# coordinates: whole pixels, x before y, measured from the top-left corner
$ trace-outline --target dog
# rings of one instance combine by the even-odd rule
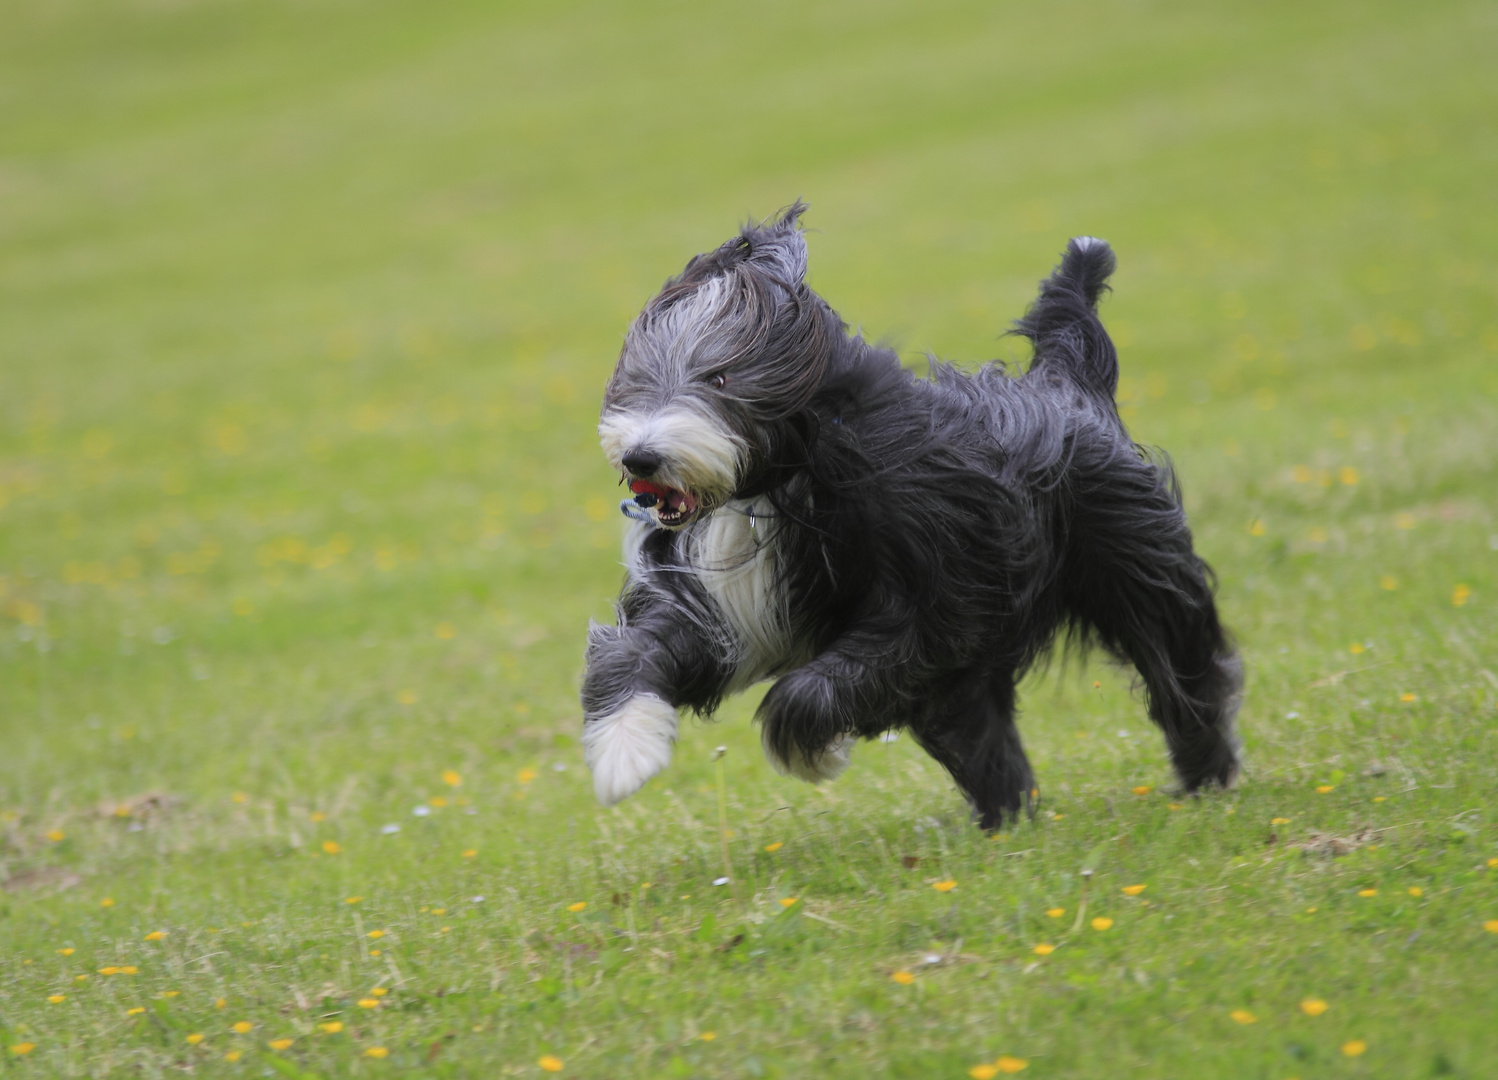
[[[1136,668],[1184,792],[1233,784],[1241,766],[1233,720],[1240,700],[1241,664],[1214,604],[1215,577],[1195,551],[1169,459],[1134,444],[1116,410],[1117,354],[1095,310],[1116,262],[1108,243],[1076,237],[1014,331],[1033,345],[1033,360],[1020,376],[994,361],[969,374],[932,359],[929,379],[907,372],[892,350],[866,342],[805,282],[807,255],[800,203],[689,262],[632,322],[603,400],[599,434],[607,460],[629,486],[626,578],[614,625],[591,624],[584,658],[582,744],[599,802],[614,806],[669,764],[681,709],[710,716],[725,696],[774,678],[756,714],[767,760],[780,772],[815,783],[845,770],[855,741],[905,729],[954,779],[984,830],[1033,810],[1039,792],[1016,727],[1016,682],[1061,636],[1085,649],[1095,645]]]

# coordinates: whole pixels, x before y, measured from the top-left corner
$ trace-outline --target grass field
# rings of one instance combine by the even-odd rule
[[[915,4],[531,4],[206,0],[13,0],[0,41],[0,1076],[777,1077],[1214,1077],[1259,1079],[1494,1075],[1498,957],[1498,131],[1498,10],[1483,2]],[[619,584],[617,491],[592,434],[598,399],[629,317],[687,257],[800,195],[811,203],[812,282],[847,318],[911,358],[1025,358],[1003,332],[1072,233],[1105,235],[1121,255],[1105,317],[1122,347],[1121,409],[1140,440],[1168,448],[1248,665],[1245,782],[1228,795],[1175,801],[1164,753],[1124,670],[1058,663],[1026,684],[1024,729],[1044,798],[1037,820],[990,839],[971,826],[950,781],[906,740],[861,746],[845,779],[818,790],[776,777],[760,757],[751,695],[684,729],[673,768],[616,811],[598,809],[580,756],[576,694],[586,619],[607,617]]]

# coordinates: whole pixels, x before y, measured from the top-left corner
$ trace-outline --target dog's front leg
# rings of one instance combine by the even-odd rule
[[[836,778],[848,765],[857,732],[882,730],[878,702],[882,696],[876,671],[836,650],[823,653],[809,663],[779,679],[766,695],[758,711],[765,757],[779,772],[813,783]]]
[[[728,679],[725,663],[703,618],[704,612],[677,598],[675,604],[635,592],[623,597],[617,627],[593,623],[589,631],[582,696],[584,719],[582,739],[585,759],[593,774],[596,796],[603,805],[612,806],[636,792],[669,763],[677,733],[677,707],[712,708]]]

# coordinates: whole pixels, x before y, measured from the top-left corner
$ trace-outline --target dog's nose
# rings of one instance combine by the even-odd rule
[[[623,456],[622,463],[627,470],[637,477],[646,478],[654,475],[660,468],[663,462],[660,456],[646,450],[632,449]]]

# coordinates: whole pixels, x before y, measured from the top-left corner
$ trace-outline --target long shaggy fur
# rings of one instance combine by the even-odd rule
[[[769,224],[749,227],[714,252],[698,256],[649,303],[631,328],[604,399],[600,433],[606,454],[636,492],[617,625],[591,627],[583,692],[584,734],[600,800],[610,805],[637,789],[668,759],[674,733],[657,703],[711,714],[726,693],[775,677],[758,711],[766,753],[779,770],[814,781],[842,771],[854,740],[906,728],[953,776],[985,828],[1030,806],[1037,789],[1016,728],[1016,682],[1064,631],[1136,666],[1185,790],[1232,783],[1239,767],[1233,724],[1241,681],[1239,660],[1215,612],[1211,571],[1195,553],[1170,464],[1132,442],[1114,407],[1118,358],[1095,309],[1116,261],[1106,242],[1075,238],[1015,331],[1033,342],[1034,360],[1021,378],[992,363],[970,375],[938,363],[927,380],[909,374],[891,351],[862,341],[808,285],[800,203]],[[611,732],[631,741],[614,753]]]

